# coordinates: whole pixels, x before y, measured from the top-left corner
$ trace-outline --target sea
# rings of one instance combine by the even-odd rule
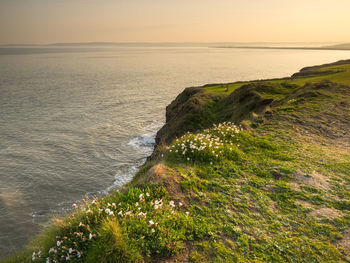
[[[102,196],[129,181],[153,150],[155,133],[165,122],[165,107],[186,87],[199,86],[209,83],[224,83],[245,80],[286,77],[306,66],[327,63],[350,58],[350,51],[223,48],[216,48],[215,44],[209,45],[184,44],[164,45],[149,44],[84,46],[0,46],[0,257],[6,256],[22,248],[44,228],[52,217],[61,216],[72,211],[72,203],[79,203],[86,196]]]

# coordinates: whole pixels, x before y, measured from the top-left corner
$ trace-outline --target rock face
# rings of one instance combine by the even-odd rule
[[[199,129],[205,128],[212,124],[213,119],[211,106],[223,98],[223,95],[217,95],[208,93],[201,87],[190,87],[192,88],[187,88],[180,94],[176,98],[171,104],[166,107],[166,123],[158,132],[156,136],[156,145],[159,145],[163,143],[168,143],[176,137],[182,136],[186,131],[195,131]]]

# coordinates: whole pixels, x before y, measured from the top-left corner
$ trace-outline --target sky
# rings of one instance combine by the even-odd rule
[[[350,26],[350,0],[0,0],[0,44],[43,44],[63,42],[350,42],[349,30]]]

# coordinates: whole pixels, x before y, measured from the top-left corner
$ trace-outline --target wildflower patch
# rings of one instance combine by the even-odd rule
[[[183,246],[182,242],[191,239],[195,234],[205,235],[205,228],[202,230],[198,229],[196,219],[190,218],[190,212],[185,210],[182,203],[169,200],[167,191],[162,187],[153,186],[141,189],[139,188],[130,188],[126,195],[118,192],[105,198],[95,198],[92,200],[87,199],[83,200],[85,204],[79,207],[75,205],[75,213],[66,219],[65,223],[57,229],[60,234],[56,234],[54,242],[47,248],[33,252],[32,257],[32,262],[64,262],[68,261],[79,262],[84,262],[84,260],[93,258],[97,255],[91,255],[91,251],[97,251],[91,248],[93,244],[97,244],[106,243],[104,234],[111,233],[103,230],[114,225],[121,234],[118,238],[127,239],[123,242],[131,249],[134,249],[134,254],[125,258],[125,251],[124,255],[119,255],[123,260],[136,262],[143,257],[148,257],[156,255],[168,257],[180,250]]]
[[[220,124],[216,125],[209,129],[207,129],[200,133],[195,134],[187,133],[179,139],[176,139],[175,143],[170,146],[167,152],[170,159],[181,159],[186,162],[207,162],[212,163],[224,159],[238,159],[240,155],[239,137],[242,131],[242,128],[230,122],[225,122]]]

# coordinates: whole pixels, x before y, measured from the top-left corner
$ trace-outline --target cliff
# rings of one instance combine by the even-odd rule
[[[301,262],[347,262],[350,258],[350,60],[325,65],[306,68],[289,78],[210,85],[185,89],[167,108],[165,125],[157,134],[155,152],[129,184],[105,197],[85,201],[85,205],[67,218],[57,220],[23,251],[5,262],[59,262],[69,260],[75,262]]]
[[[219,123],[225,121],[231,121],[237,124],[244,120],[251,121],[257,118],[268,117],[273,109],[286,103],[292,96],[305,97],[305,100],[313,94],[317,96],[317,90],[323,88],[332,90],[332,87],[341,84],[349,85],[350,81],[348,71],[348,67],[350,60],[342,60],[337,62],[316,66],[306,67],[302,69],[297,73],[293,74],[291,78],[275,79],[261,81],[241,82],[226,84],[217,84],[187,88],[173,101],[166,107],[166,123],[158,132],[156,136],[156,147],[163,143],[168,144],[177,137],[181,136],[186,132],[195,132],[210,127],[215,123]],[[337,74],[331,80],[327,82],[331,74]],[[266,114],[260,115],[268,109]],[[225,91],[229,88],[232,92]]]

